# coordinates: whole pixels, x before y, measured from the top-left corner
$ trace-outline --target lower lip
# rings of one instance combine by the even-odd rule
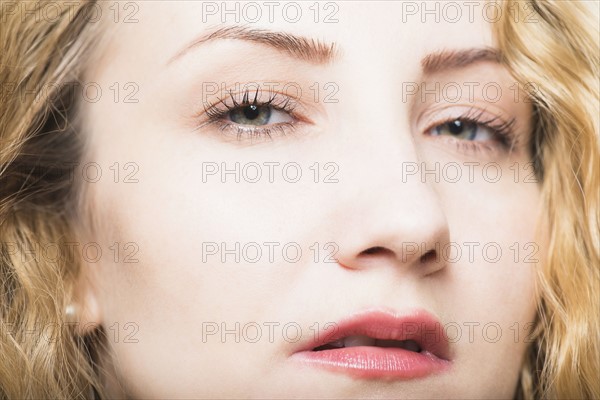
[[[324,368],[330,371],[344,373],[356,378],[367,379],[378,379],[385,378],[406,380],[425,377],[430,375],[442,373],[450,367],[450,362],[439,358],[428,352],[419,353],[399,348],[386,348],[370,346],[351,347],[318,351],[302,351],[292,356],[307,365]]]

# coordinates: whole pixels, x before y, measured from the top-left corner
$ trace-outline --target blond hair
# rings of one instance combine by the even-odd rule
[[[0,365],[0,398],[91,398],[94,392],[102,398],[102,381],[94,359],[101,343],[99,331],[82,337],[66,324],[65,308],[72,300],[81,261],[77,256],[52,259],[38,254],[40,244],[51,243],[69,255],[68,243],[76,240],[74,226],[77,190],[66,168],[81,157],[81,142],[78,135],[77,100],[66,84],[77,81],[94,38],[99,34],[86,16],[96,1],[78,2],[58,2],[63,13],[51,20],[38,20],[35,13],[9,13],[0,8],[0,35],[3,39],[0,62],[0,82],[4,83],[0,104],[0,349],[4,361]],[[534,103],[536,125],[532,151],[545,205],[550,239],[546,262],[540,266],[538,275],[539,303],[534,341],[528,348],[516,394],[516,398],[600,398],[599,370],[600,296],[599,203],[600,181],[598,128],[599,95],[598,90],[599,68],[597,23],[580,3],[563,1],[545,2],[538,0],[528,2],[502,1],[503,17],[492,25],[504,64],[521,84],[534,83],[529,94]],[[43,9],[44,1],[29,1],[27,9]],[[535,23],[524,22],[525,15],[533,16]],[[520,18],[515,18],[515,10],[520,10]]]
[[[597,22],[582,3],[561,1],[543,2],[524,2],[511,0],[503,2],[503,12],[512,17],[503,18],[495,27],[496,40],[507,66],[520,83],[532,83],[529,94],[534,100],[537,121],[533,147],[534,161],[543,180],[542,191],[550,231],[547,261],[538,270],[539,308],[535,342],[528,348],[528,356],[522,370],[519,396],[523,398],[600,398],[599,369],[600,301],[599,214],[600,174],[598,129],[600,72]],[[517,9],[522,17],[535,11],[535,21],[513,18]]]
[[[80,259],[73,253],[71,243],[77,242],[72,229],[74,194],[70,169],[82,151],[76,128],[76,82],[88,50],[93,41],[94,24],[89,23],[95,2],[5,2],[0,9],[0,36],[2,40],[0,54],[0,80],[2,87],[0,102],[0,352],[0,398],[88,398],[93,391],[102,392],[101,385],[93,363],[93,349],[89,345],[95,334],[84,337],[75,334],[75,327],[68,323],[65,311],[73,296],[74,285],[80,269]]]

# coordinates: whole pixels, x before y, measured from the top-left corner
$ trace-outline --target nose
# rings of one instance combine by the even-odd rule
[[[351,186],[358,189],[353,194],[347,207],[341,206],[339,218],[341,228],[338,232],[338,250],[336,258],[340,266],[354,270],[374,268],[394,268],[406,273],[411,273],[423,276],[432,274],[443,269],[447,264],[442,251],[449,242],[449,231],[448,222],[438,196],[431,184],[421,180],[418,173],[409,179],[402,176],[402,162],[409,162],[413,164],[417,154],[413,151],[404,151],[404,157],[395,158],[396,162],[382,166],[367,162],[359,169],[363,172],[356,174]]]

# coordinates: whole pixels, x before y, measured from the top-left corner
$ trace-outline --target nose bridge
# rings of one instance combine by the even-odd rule
[[[386,139],[367,142],[361,140],[353,141],[354,145],[363,146],[362,156],[348,163],[349,171],[344,175],[349,179],[344,179],[346,196],[340,193],[340,220],[342,227],[338,232],[338,262],[345,267],[355,269],[378,265],[411,266],[422,264],[423,256],[429,256],[449,241],[449,232],[446,217],[434,187],[420,178],[422,174],[414,174],[414,170],[422,165],[420,161],[416,146],[409,132],[397,132],[382,134]],[[431,257],[427,257],[428,270],[444,267],[438,253],[432,264]],[[390,130],[406,124],[390,120],[378,126]]]
[[[346,74],[342,73],[341,84],[345,89],[343,109],[357,110],[336,121],[343,142],[337,146],[338,154],[343,160],[343,183],[339,188],[336,214],[338,257],[339,264],[353,269],[379,265],[408,266],[423,265],[423,256],[431,253],[449,241],[449,231],[446,218],[436,192],[431,184],[420,179],[420,174],[414,174],[414,170],[422,165],[413,132],[411,103],[402,99],[401,86],[406,77],[415,76],[415,65],[401,64],[400,70],[390,69],[382,60],[386,58],[382,54],[369,63],[360,63],[362,80],[346,79]],[[444,267],[442,257],[427,257],[428,269]]]
[[[447,221],[437,195],[431,183],[427,183],[416,176],[407,176],[406,171],[421,164],[413,152],[405,151],[401,152],[390,152],[387,159],[382,162],[374,156],[372,161],[357,164],[362,166],[362,172],[353,175],[352,185],[357,189],[349,208],[349,214],[361,219],[356,223],[360,228],[360,233],[356,233],[356,240],[365,244],[352,246],[355,247],[387,247],[398,255],[406,256],[402,249],[411,244],[429,249],[435,247],[436,241],[443,241],[447,234]]]

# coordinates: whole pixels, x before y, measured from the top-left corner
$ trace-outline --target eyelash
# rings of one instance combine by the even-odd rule
[[[205,104],[204,110],[207,120],[203,124],[199,125],[197,129],[210,125],[214,125],[224,133],[233,129],[238,140],[266,137],[271,139],[274,134],[285,135],[294,131],[302,119],[299,114],[295,112],[298,103],[291,98],[277,93],[272,93],[267,101],[258,101],[260,89],[257,89],[253,100],[250,101],[250,90],[234,94],[231,90],[227,97],[219,99],[213,104]],[[434,122],[424,132],[429,132],[436,127],[456,121],[475,124],[480,128],[489,129],[498,142],[502,149],[509,151],[516,146],[516,137],[513,130],[515,122],[515,118],[506,121],[497,116],[487,120],[483,116],[485,111],[473,108],[457,117],[450,117]],[[262,106],[270,106],[275,110],[287,113],[295,121],[274,124],[270,126],[266,125],[264,127],[256,126],[242,125],[226,120],[228,114],[233,110],[251,105]],[[481,141],[472,141],[461,139],[453,140],[459,150],[467,152],[476,152],[481,150],[492,151],[497,148],[494,144]]]
[[[457,117],[449,117],[435,122],[428,127],[424,132],[429,132],[436,127],[456,121],[476,124],[480,128],[489,129],[498,142],[502,149],[510,151],[517,145],[517,138],[514,132],[514,126],[516,122],[515,118],[507,121],[498,116],[488,119],[483,118],[484,110],[473,108]],[[495,149],[494,145],[487,142],[479,141],[472,141],[460,139],[455,139],[454,142],[459,150],[470,152],[476,152],[481,150],[492,151]]]
[[[223,132],[229,131],[233,128],[238,140],[257,138],[265,136],[271,139],[274,134],[284,135],[294,131],[301,119],[299,114],[295,112],[297,106],[297,102],[291,98],[277,93],[272,93],[267,101],[258,101],[260,90],[258,88],[254,94],[254,99],[250,102],[250,90],[238,93],[229,92],[229,96],[219,99],[214,104],[205,104],[204,112],[208,120],[197,128],[198,129],[208,125],[214,125]],[[287,113],[295,122],[284,122],[262,127],[245,125],[240,125],[232,121],[226,120],[227,115],[233,110],[240,108],[251,106],[252,105],[263,107],[270,106],[275,110]]]

